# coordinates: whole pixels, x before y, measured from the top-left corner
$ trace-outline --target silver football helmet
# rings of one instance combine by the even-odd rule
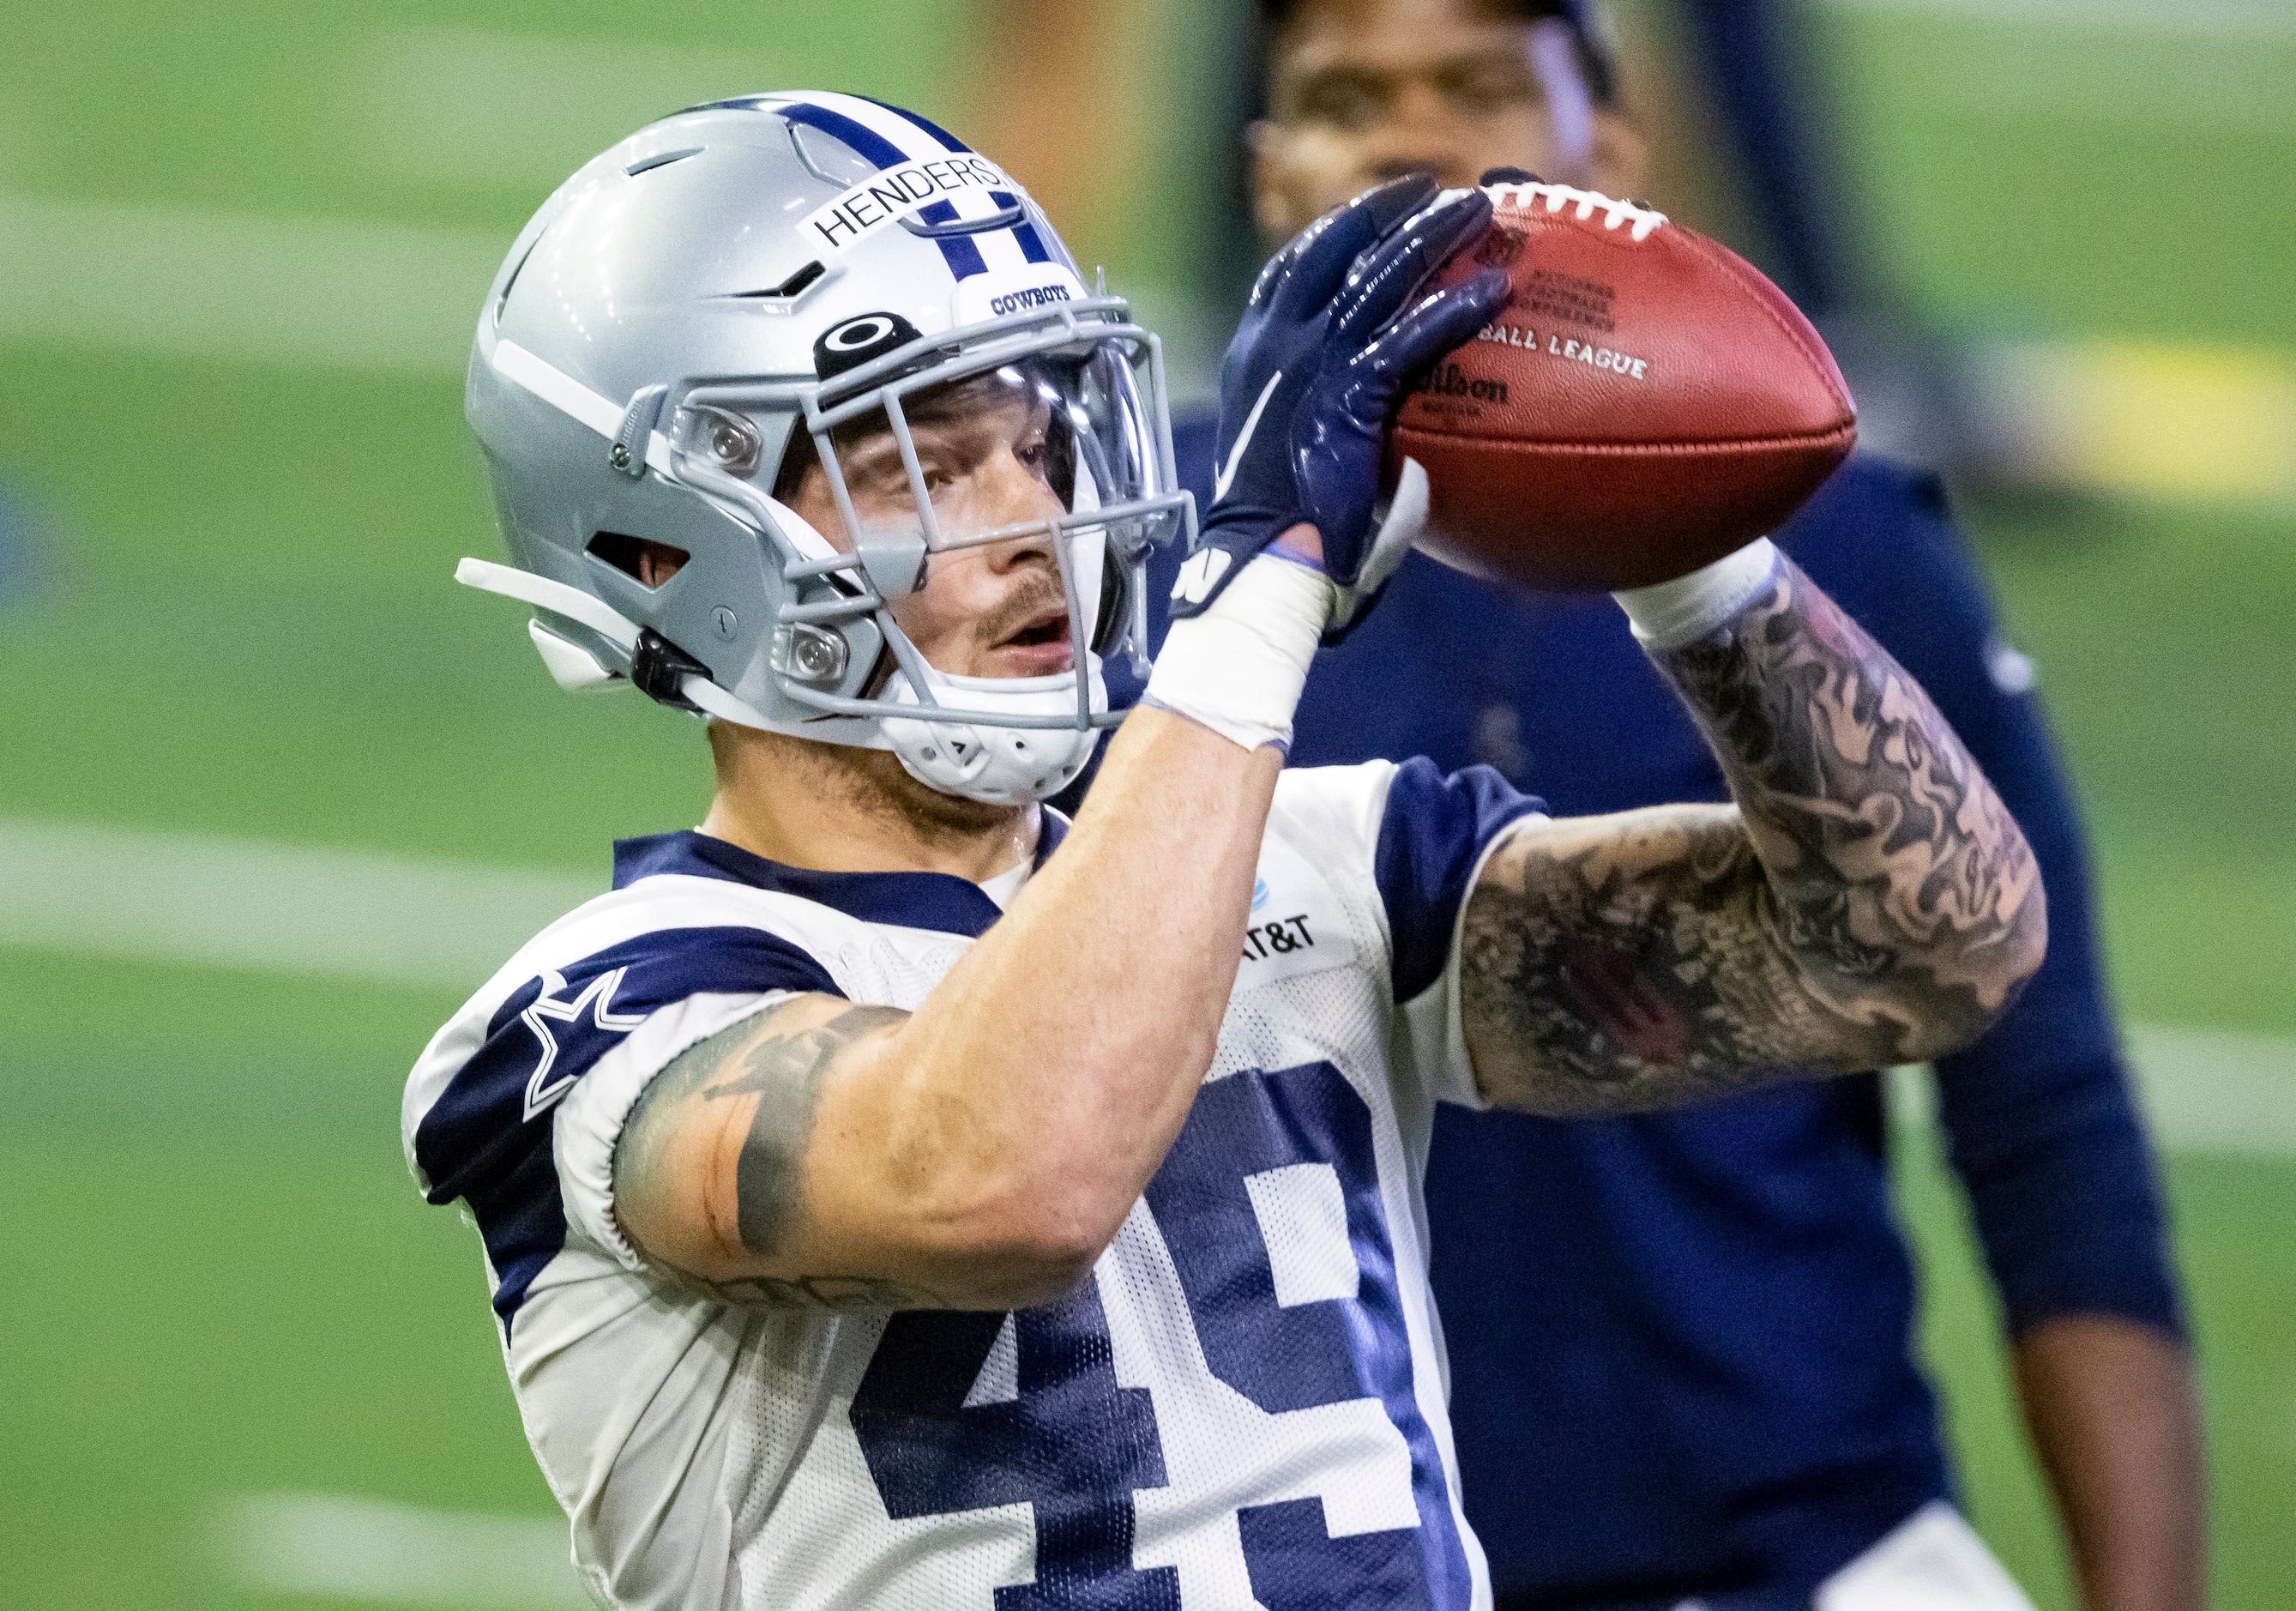
[[[701,106],[648,126],[585,166],[548,200],[512,245],[481,309],[468,376],[465,410],[487,457],[512,568],[465,559],[457,579],[534,605],[529,634],[555,679],[570,689],[635,686],[660,702],[719,719],[825,742],[890,749],[919,780],[948,793],[1007,804],[1049,796],[1078,774],[1111,716],[1098,673],[1102,657],[1126,651],[1144,671],[1144,558],[1152,545],[1193,536],[1193,503],[1176,484],[1160,345],[1117,298],[1088,292],[1040,209],[992,163],[922,118],[858,97],[792,91]],[[1048,545],[1062,573],[1073,670],[1052,677],[957,677],[930,665],[894,619],[893,602],[922,588],[937,554],[1029,538]],[[972,397],[1020,401],[1043,421],[1044,518],[986,529],[935,502],[911,423]],[[824,471],[842,531],[825,535],[789,506],[791,473]],[[906,490],[857,498],[840,457],[867,440]]]

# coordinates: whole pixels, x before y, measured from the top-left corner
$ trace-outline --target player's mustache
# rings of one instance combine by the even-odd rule
[[[1066,595],[1059,579],[1040,570],[1030,571],[1029,582],[1016,588],[1013,594],[980,617],[980,642],[996,646],[1027,628],[1055,614],[1065,617],[1067,611]]]

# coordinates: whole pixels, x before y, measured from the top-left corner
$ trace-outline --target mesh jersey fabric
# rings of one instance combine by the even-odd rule
[[[644,1084],[684,1048],[793,990],[913,1008],[997,915],[978,887],[930,875],[800,875],[695,834],[626,844],[617,889],[545,930],[447,1024],[410,1077],[405,1121],[410,1158],[435,1201],[458,1188],[486,1238],[508,1367],[531,1446],[572,1524],[576,1561],[594,1592],[622,1607],[934,1607],[1416,1606],[1461,1611],[1489,1603],[1481,1555],[1460,1514],[1419,1187],[1435,1100],[1472,1097],[1456,1020],[1456,973],[1444,966],[1398,1005],[1396,934],[1450,933],[1465,885],[1499,829],[1537,807],[1499,784],[1382,764],[1286,774],[1269,821],[1238,981],[1207,1080],[1179,1138],[1086,1284],[1061,1303],[1010,1315],[928,1311],[820,1313],[726,1306],[657,1279],[613,1223],[612,1142]],[[535,1001],[559,1051],[538,1085]],[[507,1303],[500,1247],[529,1264]]]

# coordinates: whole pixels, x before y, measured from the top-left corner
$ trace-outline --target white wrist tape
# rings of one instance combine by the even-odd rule
[[[1264,554],[1251,560],[1202,615],[1172,622],[1146,686],[1146,699],[1194,720],[1248,749],[1291,742],[1292,721],[1310,664],[1333,607],[1338,589],[1320,570],[1280,556]]]
[[[1648,648],[1663,651],[1678,647],[1709,635],[1749,605],[1771,585],[1782,559],[1770,539],[1764,537],[1685,576],[1647,587],[1611,594],[1627,615],[1636,637]]]

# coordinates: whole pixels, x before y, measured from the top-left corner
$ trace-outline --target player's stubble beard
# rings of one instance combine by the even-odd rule
[[[927,851],[956,850],[1013,830],[1036,808],[994,804],[947,794],[914,778],[890,751],[827,743],[712,720],[708,727],[720,793],[740,797],[754,790],[800,791],[826,812],[891,826]],[[1048,610],[1064,606],[1066,594],[1057,571],[1048,561],[976,619],[971,629],[980,647],[990,649]]]
[[[755,788],[802,791],[827,811],[890,826],[929,851],[954,850],[1013,829],[1035,807],[995,804],[944,793],[913,777],[892,752],[833,744],[711,720],[709,734],[720,792],[740,794]],[[980,629],[983,642],[992,644],[1030,620],[1045,604],[1037,588],[1025,588],[982,620]],[[1057,600],[1059,582],[1049,584]]]
[[[818,766],[824,785],[840,790],[843,802],[855,810],[898,819],[927,843],[937,847],[972,841],[1008,827],[1033,807],[991,804],[945,793],[914,778],[891,752],[797,741]],[[979,645],[990,649],[1052,608],[1062,610],[1065,630],[1065,589],[1049,558],[1042,567],[1031,567],[1021,584],[978,619],[972,630]]]
[[[942,793],[913,777],[891,752],[816,741],[713,721],[709,731],[721,790],[758,786],[804,791],[825,811],[878,822],[901,829],[926,848],[957,848],[1005,829],[1032,807],[990,804]]]

